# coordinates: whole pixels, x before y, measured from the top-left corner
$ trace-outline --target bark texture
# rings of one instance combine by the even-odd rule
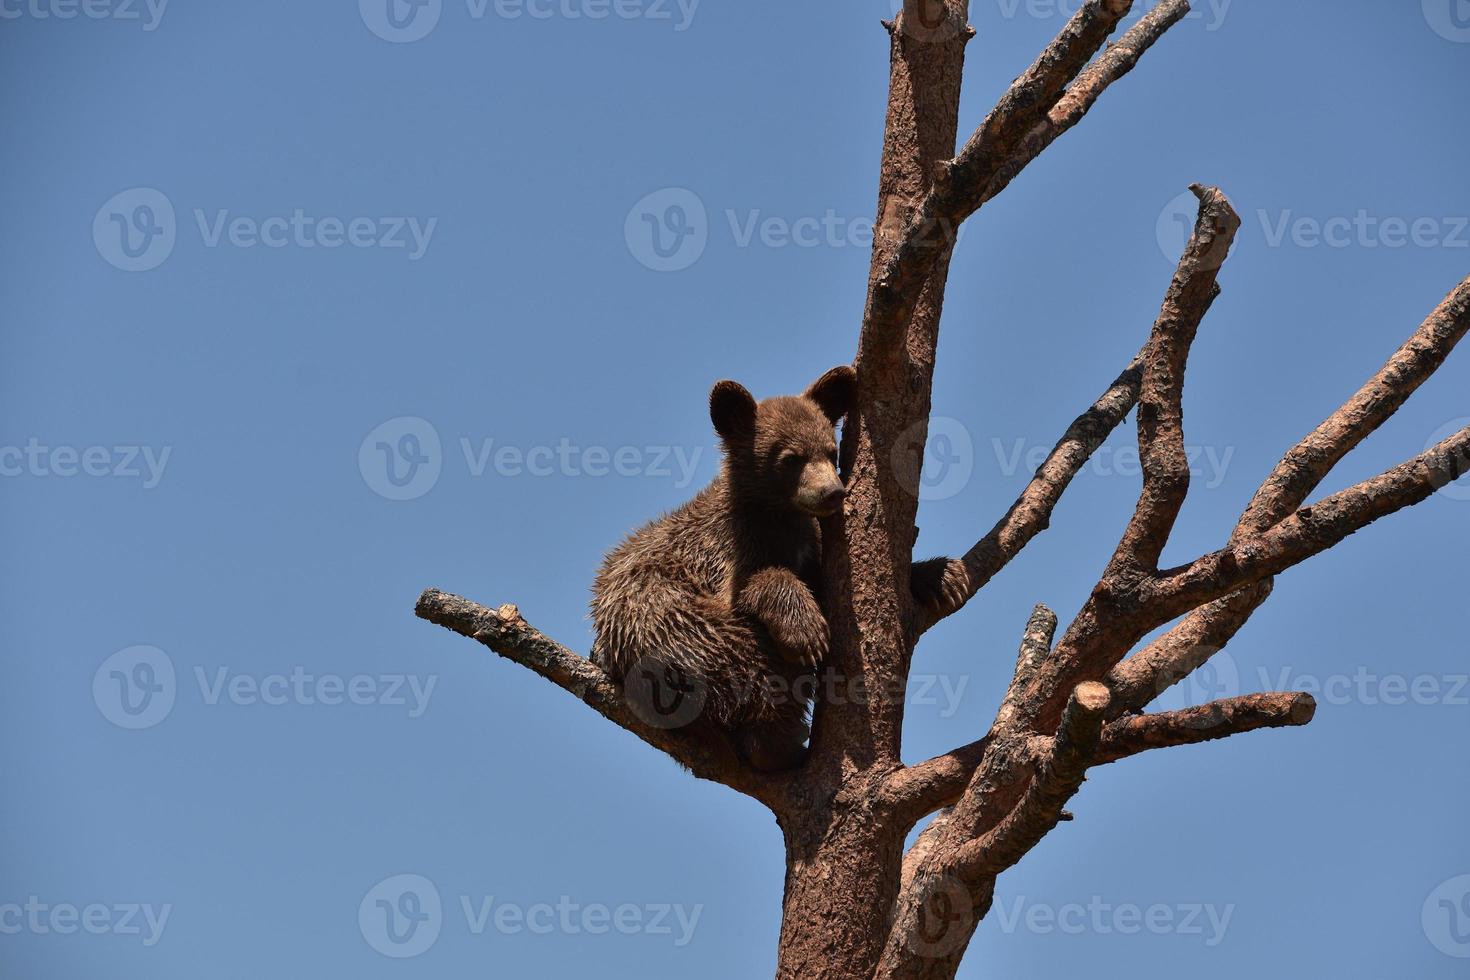
[[[1147,713],[1148,705],[1223,648],[1271,593],[1273,577],[1387,515],[1418,502],[1470,469],[1470,428],[1396,467],[1309,505],[1307,499],[1342,458],[1388,419],[1443,362],[1470,326],[1470,278],[1459,284],[1370,380],[1280,459],[1219,549],[1174,569],[1157,567],[1189,489],[1182,397],[1191,346],[1212,303],[1240,219],[1220,189],[1195,185],[1200,214],[1149,336],[1138,355],[1064,434],[1012,507],[961,557],[924,565],[943,584],[933,601],[917,606],[910,595],[919,483],[944,290],[957,229],[1085,114],[1190,9],[1186,0],[1162,0],[1109,44],[1132,5],[1128,0],[1088,0],[957,150],[961,77],[970,29],[966,0],[906,0],[889,31],[890,84],[867,301],[857,347],[858,396],[844,431],[840,457],[848,491],[842,512],[823,525],[823,596],[832,639],[806,763],[791,772],[755,773],[732,744],[653,723],[635,701],[595,665],[538,632],[510,604],[492,609],[431,588],[418,599],[417,615],[476,640],[560,686],[704,779],[715,780],[766,804],[784,831],[787,871],[777,973],[783,978],[951,978],[994,895],[995,881],[1070,816],[1064,808],[1093,768],[1149,751],[1310,722],[1317,706],[1304,692],[1252,694],[1171,712]],[[902,763],[903,694],[916,644],[925,630],[961,607],[1042,531],[1074,476],[1134,408],[1144,472],[1137,505],[1090,597],[1058,638],[1058,617],[1039,605],[1024,626],[1012,682],[990,727],[976,741],[910,767]],[[935,818],[905,852],[906,835],[930,814]],[[1173,621],[1174,626],[1130,655],[1145,636]]]

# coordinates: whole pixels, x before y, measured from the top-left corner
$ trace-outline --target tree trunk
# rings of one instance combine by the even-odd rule
[[[783,980],[873,977],[888,931],[888,920],[899,886],[904,834],[891,820],[878,820],[858,796],[845,803],[816,809],[801,824],[786,829],[787,866],[777,976]]]
[[[926,435],[934,357],[951,243],[945,240],[909,323],[906,344],[883,343],[873,322],[874,298],[884,268],[930,190],[937,166],[955,155],[964,48],[971,35],[965,0],[910,0],[890,25],[891,71],[867,309],[858,352],[859,400],[844,429],[843,458],[849,490],[843,514],[824,528],[824,551],[827,610],[832,633],[830,693],[818,706],[804,795],[810,803],[785,827],[787,868],[778,971],[781,978],[870,978],[879,962],[900,883],[906,825],[877,805],[881,781],[899,767],[904,685],[915,640],[909,584],[919,474]]]

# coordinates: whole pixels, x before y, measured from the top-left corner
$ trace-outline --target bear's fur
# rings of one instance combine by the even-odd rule
[[[696,725],[715,725],[734,735],[749,764],[758,769],[785,769],[800,763],[808,733],[810,676],[828,653],[829,630],[818,601],[821,539],[818,519],[839,509],[845,492],[838,473],[834,427],[852,405],[857,387],[853,369],[844,365],[827,372],[801,395],[756,400],[735,381],[718,381],[710,395],[710,414],[724,451],[722,473],[690,502],[640,529],[607,555],[593,586],[592,613],[596,634],[591,658],[626,686],[630,670],[650,671],[702,697]]]

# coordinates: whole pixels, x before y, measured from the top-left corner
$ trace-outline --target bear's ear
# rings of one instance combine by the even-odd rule
[[[757,406],[755,400],[746,388],[733,380],[720,380],[713,386],[710,396],[710,415],[715,429],[722,439],[733,440],[752,437],[753,433]]]
[[[805,397],[815,402],[831,422],[835,423],[847,413],[856,400],[856,374],[852,366],[842,365],[829,370],[810,386],[805,393]]]

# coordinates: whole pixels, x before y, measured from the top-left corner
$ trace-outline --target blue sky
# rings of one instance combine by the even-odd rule
[[[0,345],[0,614],[3,618],[0,975],[11,977],[487,976],[752,977],[772,972],[782,876],[779,830],[759,805],[690,776],[546,683],[411,614],[426,585],[520,608],[543,631],[585,651],[587,590],[601,554],[631,528],[693,494],[718,465],[704,401],[714,379],[733,376],[761,395],[794,391],[853,354],[863,295],[887,73],[884,0],[766,6],[702,0],[436,0],[421,8],[352,3],[0,2],[4,325]],[[962,552],[1003,512],[1043,450],[1117,373],[1147,335],[1179,247],[1178,197],[1193,180],[1220,184],[1246,221],[1194,354],[1186,405],[1195,486],[1166,561],[1216,547],[1275,458],[1362,382],[1470,268],[1463,94],[1470,79],[1470,7],[1461,0],[1216,2],[1176,29],[1087,118],[968,226],[954,261],[935,382],[936,433],[920,520],[924,553]],[[1470,486],[1455,486],[1287,576],[1212,673],[1177,698],[1306,686],[1322,703],[1312,726],[1142,757],[1098,772],[1073,804],[1076,815],[1003,880],[961,976],[1064,978],[1106,962],[1147,977],[1186,966],[1192,975],[1461,976],[1470,947],[1467,647],[1461,632]],[[917,659],[905,751],[912,762],[971,739],[989,723],[1032,603],[1074,613],[1116,541],[1138,487],[1125,428],[1078,480],[1046,533],[976,601],[925,639]],[[1064,21],[1050,0],[976,0],[961,125],[970,127]],[[1462,352],[1323,487],[1329,492],[1409,457],[1470,416],[1470,352]]]

